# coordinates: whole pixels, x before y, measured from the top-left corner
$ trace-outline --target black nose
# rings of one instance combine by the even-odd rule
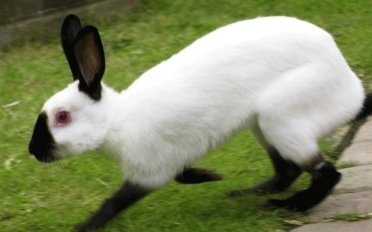
[[[29,144],[28,150],[31,155],[35,155],[36,151],[35,146],[35,144],[32,140]]]
[[[32,136],[28,149],[30,154],[33,154],[36,158],[38,160],[44,162],[50,162],[56,159],[53,155],[53,151],[55,150],[55,143],[53,137],[50,132],[48,127],[47,120],[47,116],[45,112],[44,112],[39,115],[39,116],[35,124],[34,130]]]

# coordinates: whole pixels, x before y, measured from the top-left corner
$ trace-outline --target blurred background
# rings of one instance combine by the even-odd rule
[[[63,18],[70,13],[79,15],[84,25],[92,24],[99,28],[106,55],[106,69],[104,81],[118,90],[122,90],[145,71],[183,48],[199,37],[216,28],[239,20],[272,15],[288,15],[314,23],[332,34],[349,64],[361,79],[367,91],[372,91],[372,0],[355,1],[345,0],[202,0],[32,0],[0,0],[0,231],[10,232],[51,231],[71,231],[74,225],[82,221],[121,185],[123,175],[115,161],[98,152],[87,154],[47,165],[39,163],[27,153],[27,147],[37,115],[46,99],[72,81],[71,74],[59,43],[59,31]],[[292,227],[290,220],[302,221],[303,215],[281,211],[265,211],[257,208],[268,198],[264,196],[249,195],[238,199],[229,199],[226,195],[230,190],[254,185],[272,175],[272,168],[265,151],[261,148],[248,132],[241,132],[222,146],[215,150],[205,159],[197,164],[217,171],[224,176],[224,181],[191,186],[172,183],[140,202],[110,223],[103,231],[235,231],[286,231]],[[321,141],[322,148],[328,159],[333,162],[338,159],[339,151],[334,151],[344,135],[342,128],[340,132]],[[284,197],[308,185],[308,176],[303,175],[287,193],[279,194],[270,197]]]
[[[0,3],[0,8],[1,44],[2,50],[7,51],[8,47],[12,45],[18,45],[25,41],[36,40],[47,42],[51,39],[50,35],[55,35],[61,20],[68,11],[73,11],[81,15],[85,16],[89,15],[99,17],[109,17],[115,14],[123,13],[124,9],[130,9],[134,6],[135,0],[51,0],[35,0],[31,1],[27,0],[2,0]],[[99,14],[95,13],[99,10]]]

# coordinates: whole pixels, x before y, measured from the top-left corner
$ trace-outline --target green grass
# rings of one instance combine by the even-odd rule
[[[337,168],[340,169],[344,169],[353,167],[360,166],[360,164],[356,162],[351,162],[345,161],[347,162],[340,162],[337,164]]]
[[[369,214],[345,214],[333,216],[331,219],[335,221],[345,221],[350,222],[364,220],[370,219],[372,218],[372,214],[371,213]]]
[[[0,54],[0,187],[0,230],[8,232],[39,231],[71,231],[72,226],[84,219],[121,185],[122,175],[115,162],[98,153],[84,155],[48,165],[40,164],[27,153],[27,146],[37,114],[45,100],[55,92],[63,88],[72,79],[58,41],[58,34],[55,39],[51,44],[42,45],[35,43]],[[372,2],[343,0],[327,1],[308,0],[258,1],[234,0],[230,1],[214,0],[199,1],[195,0],[147,0],[141,2],[135,11],[118,16],[113,21],[103,20],[98,22],[82,19],[86,23],[99,25],[106,52],[107,68],[104,81],[119,90],[125,88],[144,71],[182,48],[198,37],[215,28],[240,19],[269,15],[291,15],[314,22],[332,33],[349,63],[362,78],[367,89],[371,89],[372,67],[372,26]],[[213,169],[223,174],[224,181],[191,186],[171,183],[164,188],[154,193],[111,222],[104,231],[285,231],[288,225],[284,221],[291,220],[300,220],[304,215],[278,211],[266,211],[258,208],[268,197],[251,195],[237,199],[228,199],[225,194],[232,189],[252,185],[269,177],[273,173],[266,154],[247,132],[242,132],[210,154],[209,156],[197,165]],[[288,192],[271,197],[285,197],[297,190],[307,186],[308,176],[303,176]],[[321,144],[325,153],[329,153],[333,143],[327,140]],[[16,105],[9,107],[2,106],[16,101],[20,101]]]

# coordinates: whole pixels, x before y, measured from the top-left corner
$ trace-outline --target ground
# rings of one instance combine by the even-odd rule
[[[0,159],[0,223],[2,231],[71,231],[72,226],[84,219],[121,185],[122,175],[115,162],[98,152],[47,165],[39,163],[27,153],[27,147],[37,115],[44,101],[55,92],[65,87],[72,79],[58,41],[58,35],[48,35],[56,37],[51,44],[28,43],[7,53],[0,53]],[[107,67],[104,81],[119,90],[127,86],[143,72],[176,52],[200,36],[217,27],[242,19],[270,15],[289,15],[310,21],[324,28],[332,34],[351,67],[362,79],[366,89],[371,89],[372,71],[372,46],[371,42],[372,2],[343,0],[325,1],[308,0],[258,1],[237,0],[233,1],[161,0],[154,1],[146,0],[141,2],[134,11],[106,21],[94,22],[84,18],[82,23],[98,25],[106,52]],[[263,210],[258,207],[265,202],[266,197],[250,195],[237,199],[230,199],[225,195],[232,189],[252,185],[269,177],[273,172],[266,154],[248,132],[241,132],[225,144],[209,154],[207,158],[196,165],[214,169],[225,177],[223,181],[190,186],[173,183],[154,193],[114,220],[103,231],[242,231],[285,231],[290,226],[287,222],[291,220],[303,220],[304,214]],[[271,197],[283,197],[307,186],[308,177],[304,174],[287,193]],[[333,139],[322,141],[323,150],[334,162],[337,156],[332,153]]]

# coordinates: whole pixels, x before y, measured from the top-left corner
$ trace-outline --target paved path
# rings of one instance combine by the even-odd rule
[[[338,170],[343,174],[341,181],[331,195],[323,202],[309,211],[306,220],[310,223],[292,230],[290,232],[372,232],[372,117],[368,117],[367,122],[360,127],[351,144],[342,154],[338,162],[341,166],[349,166],[351,167]],[[345,219],[354,219],[357,221],[345,221]]]

